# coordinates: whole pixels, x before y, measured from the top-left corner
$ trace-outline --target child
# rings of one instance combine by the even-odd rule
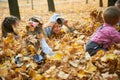
[[[103,14],[104,23],[100,28],[99,27],[95,33],[94,32],[90,39],[86,45],[86,51],[92,56],[96,54],[98,52],[96,51],[102,50],[107,51],[111,46],[112,45],[115,43],[120,43],[120,33],[115,29],[115,25],[117,24],[120,19],[120,11],[117,7],[113,6],[109,7],[103,12]]]
[[[51,48],[50,48],[46,42],[46,40],[45,40],[42,27],[43,23],[41,18],[37,16],[33,16],[35,17],[31,17],[29,20],[29,26],[26,27],[27,32],[28,36],[27,43],[29,45],[33,45],[34,46],[36,55],[34,55],[34,60],[35,58],[36,62],[40,62],[43,58],[44,60],[44,54],[50,55],[50,56],[55,54],[53,53]],[[41,51],[43,52],[39,52],[40,50],[40,46],[41,47]],[[44,53],[43,55],[41,54]]]
[[[115,2],[115,6],[119,8],[120,10],[120,0],[118,0]],[[119,20],[118,26],[120,26],[120,22]]]
[[[14,41],[17,41],[20,37],[16,31],[19,25],[19,19],[17,17],[14,17],[14,16],[5,17],[2,23],[1,29],[2,29],[2,41],[3,41],[3,47],[5,47],[3,48],[3,54],[2,55],[5,55],[5,57],[9,57],[11,54],[12,56],[15,56],[16,54],[13,54],[9,52],[10,53],[10,55],[7,55],[8,52],[7,51],[8,48],[11,51],[15,53],[15,50],[13,49],[13,46],[17,45],[17,44],[14,44],[11,42],[12,39],[14,38]],[[7,43],[5,43],[5,40],[7,40],[7,39],[11,41],[7,41]],[[9,39],[10,36],[10,39]],[[16,51],[17,51],[17,48]],[[10,39],[11,39],[11,40]]]
[[[14,30],[17,26],[19,21],[18,18],[14,17],[15,16],[11,16],[9,17],[5,17],[5,18],[2,23],[2,37],[5,37],[3,38],[7,37],[8,33],[11,33],[15,35],[16,37],[17,35],[17,34]]]
[[[64,25],[69,28],[70,31],[74,31],[74,28],[73,27],[69,27],[68,25],[68,21],[63,18],[58,14],[54,13],[56,14],[53,14],[50,18],[49,23],[44,27],[44,31],[47,37],[50,38],[53,34],[58,35],[62,34],[61,33],[61,27]]]

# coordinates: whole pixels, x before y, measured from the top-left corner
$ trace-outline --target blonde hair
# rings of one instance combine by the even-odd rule
[[[120,12],[119,8],[118,8],[114,6],[112,6],[108,7],[103,13],[103,16],[104,22],[110,24],[110,25],[114,25],[117,24],[120,18]]]

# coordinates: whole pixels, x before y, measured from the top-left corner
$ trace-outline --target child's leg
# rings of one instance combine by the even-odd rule
[[[104,50],[100,45],[95,42],[91,41],[89,41],[86,45],[86,52],[87,52],[92,56],[96,54],[99,50]]]

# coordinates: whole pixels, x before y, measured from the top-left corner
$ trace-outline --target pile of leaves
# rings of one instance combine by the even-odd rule
[[[20,37],[19,39],[15,39],[12,34],[10,34],[5,38],[1,40],[1,46],[2,46],[0,50],[0,79],[5,80],[53,80],[118,80],[120,75],[120,55],[119,45],[113,46],[109,52],[107,52],[99,51],[95,56],[91,57],[90,56],[86,51],[85,53],[85,43],[89,40],[89,36],[96,30],[96,28],[102,25],[101,16],[101,11],[100,13],[95,10],[95,11],[88,13],[91,15],[82,18],[85,24],[80,24],[75,27],[76,30],[73,33],[67,32],[62,35],[58,37],[54,37],[48,41],[48,43],[55,53],[55,55],[51,56],[47,56],[47,58],[45,62],[40,64],[37,64],[32,57],[35,53],[34,49],[36,48],[31,45],[26,45],[26,44],[25,40],[29,38],[31,36],[25,36],[27,35],[24,29],[20,29],[19,33]],[[20,60],[20,62],[15,63],[15,57],[18,57]],[[32,42],[37,41],[33,38],[30,38]]]

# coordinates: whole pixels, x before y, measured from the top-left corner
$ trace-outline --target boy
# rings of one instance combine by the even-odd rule
[[[90,39],[86,45],[86,51],[92,56],[96,54],[98,52],[96,51],[102,50],[107,51],[111,46],[112,45],[115,43],[120,43],[120,33],[115,29],[115,25],[119,22],[120,18],[120,11],[117,7],[113,6],[109,7],[103,12],[103,14],[104,24],[94,32]]]

